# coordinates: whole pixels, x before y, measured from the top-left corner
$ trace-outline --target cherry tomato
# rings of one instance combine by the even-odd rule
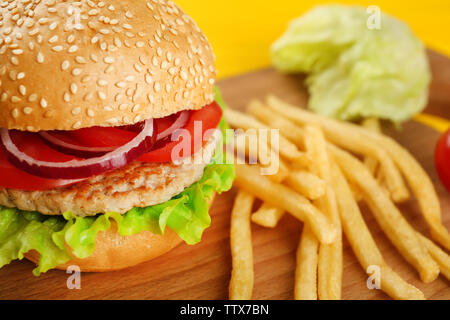
[[[437,144],[435,154],[435,163],[436,169],[441,180],[444,186],[450,191],[450,129],[441,137]]]

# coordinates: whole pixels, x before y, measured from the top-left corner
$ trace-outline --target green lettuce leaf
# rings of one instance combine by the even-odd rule
[[[95,251],[95,239],[99,232],[108,230],[111,226],[111,219],[117,222],[119,233],[124,236],[134,235],[144,231],[150,231],[156,234],[163,234],[166,227],[172,228],[187,244],[193,245],[200,242],[204,230],[210,226],[211,220],[208,211],[208,201],[214,192],[221,193],[230,190],[235,177],[233,165],[226,165],[213,163],[206,167],[204,175],[202,179],[169,201],[159,205],[143,208],[135,208],[123,215],[113,212],[92,217],[80,218],[66,212],[63,216],[46,216],[36,212],[27,212],[12,208],[0,207],[0,268],[14,260],[23,258],[23,254],[33,249],[40,253],[40,261],[33,273],[38,275],[70,260],[70,256],[65,246],[65,242],[71,247],[73,256],[83,259],[90,256]]]
[[[149,231],[156,234],[163,234],[167,227],[173,229],[188,245],[193,245],[201,241],[204,230],[210,226],[211,222],[208,203],[214,192],[221,193],[227,191],[231,188],[235,178],[234,165],[230,164],[223,164],[223,153],[219,147],[211,163],[206,167],[202,179],[186,189],[182,193],[170,200],[162,204],[143,208],[135,208],[122,215],[112,212],[91,217],[79,218],[68,212],[60,216],[46,216],[36,212],[29,212],[11,208],[0,207],[0,268],[14,260],[24,258],[23,254],[33,249],[40,253],[40,260],[38,266],[32,271],[36,276],[67,262],[71,259],[65,244],[70,246],[73,256],[81,259],[89,257],[95,250],[95,241],[98,233],[110,229],[112,219],[117,223],[119,233],[123,236],[135,235],[143,231]],[[222,120],[220,129],[224,130],[229,126]],[[222,99],[221,106],[225,107]]]
[[[381,12],[379,29],[369,29],[367,25],[370,16],[363,7],[353,6],[327,5],[315,8],[300,18],[292,22],[284,35],[272,46],[272,59],[276,68],[285,72],[301,72],[309,74],[306,81],[310,95],[309,108],[321,114],[343,120],[353,120],[361,118],[372,117],[387,119],[397,123],[404,122],[425,108],[428,97],[428,90],[431,79],[431,74],[424,46],[406,24]]]

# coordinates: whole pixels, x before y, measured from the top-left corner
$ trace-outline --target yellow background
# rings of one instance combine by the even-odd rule
[[[219,72],[219,78],[224,78],[269,66],[270,62],[269,50],[271,45],[286,29],[289,21],[300,16],[310,9],[317,5],[330,3],[355,4],[364,6],[377,5],[385,12],[402,20],[409,24],[417,36],[429,47],[450,56],[450,0],[407,1],[403,0],[353,1],[337,1],[267,0],[175,0],[187,13],[193,17],[209,39],[217,56],[217,65]],[[418,115],[415,119],[432,126],[441,132],[450,126],[450,122],[441,118],[431,117],[427,115]]]
[[[217,64],[221,78],[230,76],[270,65],[269,52],[270,44],[280,36],[286,28],[289,21],[301,15],[316,5],[322,4],[333,3],[329,1],[306,0],[175,0],[187,13],[193,17],[208,37],[214,48],[218,59]],[[357,4],[365,6],[378,5],[383,11],[401,19],[410,25],[414,31],[428,46],[450,56],[450,0],[407,1],[403,0],[349,1],[334,1],[334,3],[350,4]]]

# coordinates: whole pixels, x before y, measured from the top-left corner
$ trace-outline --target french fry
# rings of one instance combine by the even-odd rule
[[[308,125],[305,127],[306,135],[305,143],[307,151],[314,160],[311,166],[312,171],[316,174],[327,184],[324,196],[315,201],[319,209],[327,215],[332,223],[336,226],[338,235],[335,242],[328,244],[321,244],[319,248],[318,267],[318,295],[321,300],[341,300],[343,266],[342,239],[341,228],[339,214],[336,202],[336,198],[334,190],[330,187],[331,179],[331,174],[330,157],[328,154],[326,142],[321,129],[315,125]]]
[[[269,97],[269,107],[271,103],[279,112],[289,112],[288,118],[293,119],[300,123],[311,122],[320,123],[324,129],[331,142],[333,133],[335,130],[344,130],[349,139],[348,143],[350,146],[341,144],[341,146],[350,150],[356,153],[365,153],[351,147],[351,143],[355,136],[362,140],[368,145],[374,145],[381,146],[402,172],[415,196],[418,200],[422,213],[430,228],[432,237],[439,243],[448,250],[450,250],[450,235],[448,231],[442,223],[440,203],[434,187],[430,178],[414,157],[403,147],[399,145],[396,141],[389,137],[368,131],[350,123],[343,123],[308,112],[291,106],[274,97]],[[389,165],[380,163],[385,176],[390,181],[386,181],[394,201],[400,201],[408,198],[401,197],[402,191],[396,196],[392,190],[393,180],[398,180],[392,175],[393,173]],[[376,157],[379,162],[380,161],[375,152],[369,152],[365,155]],[[399,188],[403,189],[399,183]]]
[[[279,154],[285,158],[298,164],[304,166],[308,166],[310,162],[308,158],[305,153],[299,150],[296,145],[295,145],[281,135],[279,138],[279,145],[277,149],[272,143],[274,142],[270,141],[269,142],[271,145],[275,152],[279,152]],[[226,109],[224,113],[225,117],[227,121],[232,127],[246,129],[272,130],[271,128],[265,125],[254,118],[253,117],[231,109]]]
[[[229,288],[229,296],[230,300],[251,300],[254,281],[253,258],[251,234],[250,217],[254,200],[253,196],[243,191],[239,191],[235,201],[231,216],[230,238],[232,258],[232,273]]]
[[[280,133],[300,148],[304,150],[305,148],[305,134],[304,130],[290,121],[280,116],[280,115],[261,103],[260,101],[254,100],[247,106],[247,111],[256,118],[272,128],[276,128],[280,129]]]
[[[379,120],[376,118],[366,118],[362,123],[362,127],[366,128],[366,129],[374,132],[381,133],[381,130]],[[364,162],[367,167],[373,176],[376,177],[377,170],[378,168],[378,164],[377,160],[371,157],[366,156],[364,160]]]
[[[386,151],[377,143],[367,143],[367,140],[363,138],[361,132],[366,132],[368,131],[358,126],[339,122],[335,120],[318,115],[290,105],[273,96],[269,96],[267,100],[268,105],[273,111],[277,112],[282,116],[296,123],[303,125],[309,123],[315,123],[321,126],[328,140],[333,143],[350,151],[377,159],[385,175],[388,188],[395,202],[402,202],[408,200],[410,196],[409,192],[399,171],[392,160],[387,154],[387,149]]]
[[[434,240],[435,240],[448,250],[450,250],[450,235],[447,229],[442,223],[442,217],[439,199],[432,182],[430,178],[415,158],[403,147],[390,137],[380,135],[369,132],[363,132],[362,135],[370,141],[383,145],[385,149],[396,163],[403,173],[410,187],[418,200],[422,213],[430,228],[431,234]],[[385,179],[388,172],[384,172]]]
[[[264,202],[261,207],[253,214],[251,218],[252,222],[264,227],[269,228],[275,228],[285,213],[283,209],[270,205]]]
[[[359,186],[363,194],[365,201],[370,208],[374,216],[386,235],[406,260],[418,271],[423,282],[428,283],[434,281],[439,274],[439,267],[429,254],[420,241],[415,231],[409,224],[388,196],[383,191],[366,167],[357,159],[348,153],[330,144],[329,149],[347,178]]]
[[[260,174],[258,167],[243,165],[236,165],[236,183],[243,189],[259,198],[265,202],[274,206],[278,206],[288,212],[301,221],[309,223],[314,233],[321,243],[331,243],[335,241],[337,236],[337,228],[329,222],[326,216],[311,204],[309,200],[285,186],[280,184],[275,183],[268,178]]]
[[[418,236],[422,242],[423,244],[427,249],[429,253],[439,265],[441,273],[449,280],[450,280],[450,256],[439,247],[430,240],[418,232]]]
[[[380,270],[381,289],[393,298],[398,300],[411,299],[415,300],[426,299],[420,290],[406,282],[386,264],[361,214],[359,207],[347,182],[337,165],[332,165],[332,176],[333,186],[337,196],[338,206],[344,232],[359,262],[366,272],[370,266],[378,266]]]
[[[256,130],[249,129],[247,132],[236,133],[234,147],[238,153],[247,156],[251,164],[255,164],[258,162],[267,169],[273,166],[278,168],[274,174],[268,175],[274,182],[281,183],[289,176],[289,172],[286,164],[265,141],[259,139]],[[275,160],[275,163],[271,162]]]
[[[318,257],[318,253],[319,243],[316,237],[308,225],[309,224],[305,224],[302,233],[296,255],[296,266],[294,292],[294,298],[297,300],[317,300],[317,279]]]
[[[326,185],[324,181],[316,175],[312,173],[305,170],[295,170],[295,169],[290,172],[285,181],[287,185],[299,193],[311,200],[315,200],[325,195],[325,191]]]

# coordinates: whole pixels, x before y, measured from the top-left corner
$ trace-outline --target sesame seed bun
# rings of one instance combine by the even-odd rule
[[[156,235],[148,231],[144,231],[136,235],[123,237],[117,232],[117,226],[115,222],[111,222],[111,229],[97,234],[95,252],[89,257],[85,259],[74,259],[63,265],[57,267],[57,269],[66,270],[68,266],[75,265],[79,267],[84,272],[107,272],[125,269],[153,259],[162,255],[172,250],[182,242],[176,233],[167,227],[164,235]],[[39,253],[34,250],[28,252],[23,256],[36,264],[39,260]]]
[[[33,1],[13,1],[0,7],[0,127],[30,131],[51,130],[70,130],[95,126],[116,126],[133,124],[149,118],[160,118],[184,110],[199,109],[213,101],[213,90],[216,74],[212,49],[205,36],[190,17],[171,1],[159,0],[131,0],[87,1],[76,2],[59,0]]]

